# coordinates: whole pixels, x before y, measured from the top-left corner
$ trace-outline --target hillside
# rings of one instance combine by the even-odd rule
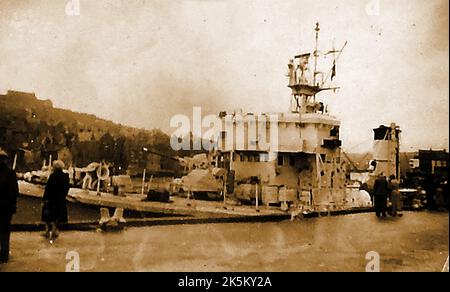
[[[64,109],[54,108],[51,101],[38,99],[35,94],[10,90],[4,95],[0,95],[0,147],[7,151],[12,157],[18,153],[17,169],[26,170],[40,168],[44,160],[58,157],[68,164],[79,166],[84,166],[93,161],[105,160],[113,164],[116,173],[124,172],[128,169],[137,172],[145,167],[152,172],[167,171],[172,171],[176,168],[175,161],[169,158],[178,154],[170,148],[170,139],[168,135],[157,129],[151,131],[129,127],[98,118],[94,115],[74,112]]]

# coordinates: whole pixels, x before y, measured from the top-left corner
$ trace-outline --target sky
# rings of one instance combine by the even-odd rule
[[[339,60],[334,85],[341,87],[338,92],[324,94],[320,98],[328,104],[330,112],[342,121],[341,134],[344,150],[351,152],[371,151],[373,134],[372,128],[396,122],[402,129],[401,151],[412,151],[424,148],[449,149],[449,61],[448,0],[170,0],[110,0],[0,0],[0,94],[10,89],[34,92],[40,99],[51,99],[55,107],[93,114],[115,122],[146,129],[159,128],[170,134],[177,129],[170,127],[170,118],[178,114],[192,115],[192,106],[201,106],[203,115],[214,114],[224,110],[239,110],[257,112],[288,111],[291,91],[287,86],[287,63],[294,55],[313,50],[315,22],[320,22],[319,48],[324,51],[348,43]]]

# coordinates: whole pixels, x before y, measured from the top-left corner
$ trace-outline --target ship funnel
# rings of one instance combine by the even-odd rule
[[[391,123],[390,126],[386,126],[382,125],[374,130],[373,161],[376,162],[376,167],[374,170],[375,175],[382,173],[387,177],[394,175],[398,178],[400,174],[399,152],[400,150],[400,135],[401,131],[399,125],[398,127],[395,123]]]

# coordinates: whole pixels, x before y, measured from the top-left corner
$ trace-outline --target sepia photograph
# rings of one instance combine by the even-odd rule
[[[228,287],[277,287],[280,282],[271,272],[449,272],[449,0],[0,0],[0,272],[173,272],[170,286],[208,289]]]

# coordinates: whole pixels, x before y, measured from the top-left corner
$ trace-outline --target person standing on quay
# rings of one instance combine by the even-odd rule
[[[388,182],[385,177],[383,173],[380,173],[379,177],[375,180],[373,191],[374,199],[374,207],[377,218],[381,216],[386,217],[387,202],[387,198],[389,190],[389,187]]]
[[[70,186],[69,182],[69,178],[67,174],[63,172],[65,165],[60,159],[53,162],[53,169],[52,173],[49,177],[46,186],[43,198],[42,220],[46,225],[44,236],[52,240],[58,236],[59,228],[68,221],[67,212],[66,197],[69,191]]]
[[[389,179],[390,179],[389,184],[389,188],[391,192],[391,201],[392,205],[391,214],[393,216],[397,216],[401,217],[403,215],[402,214],[398,212],[401,211],[402,205],[401,195],[399,190],[400,188],[400,182],[396,179],[395,175],[391,175]]]
[[[19,191],[18,190],[18,184],[15,172],[8,167],[8,157],[7,153],[0,149],[0,264],[8,262],[9,258],[10,237],[11,231],[11,223],[12,217],[16,212],[17,199]]]

